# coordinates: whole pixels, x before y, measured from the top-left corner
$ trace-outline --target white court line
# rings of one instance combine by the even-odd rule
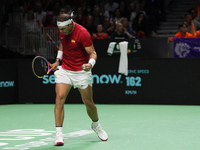
[[[51,133],[55,133],[55,131],[46,131],[43,129],[18,129],[16,130],[12,130],[5,132],[0,132],[0,136],[0,140],[8,140],[5,142],[8,142],[8,143],[2,143],[0,142],[0,147],[1,146],[9,145],[9,141],[17,140],[21,140],[21,141],[33,139],[36,137],[41,136],[48,136],[47,138],[41,139],[38,141],[33,141],[18,145],[14,145],[13,147],[6,147],[2,149],[22,150],[26,150],[32,147],[39,147],[45,145],[52,144],[52,142],[56,139],[51,136],[52,137],[48,137],[53,134]],[[65,134],[64,133],[64,138],[67,139],[70,137],[77,137],[82,136],[93,133],[95,132],[91,130],[80,130],[78,131],[72,132]],[[1,138],[1,137],[5,137],[3,138]]]
[[[9,144],[7,143],[1,143],[0,141],[0,146],[3,146]]]

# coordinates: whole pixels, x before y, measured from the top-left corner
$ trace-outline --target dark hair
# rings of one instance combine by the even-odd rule
[[[117,17],[116,16],[116,14],[115,14],[118,9],[120,13],[120,17],[121,17],[121,13],[119,8],[116,8],[113,13],[113,18]]]
[[[185,15],[186,18],[187,15],[191,15],[191,13],[187,12]]]
[[[140,15],[143,14],[144,16],[144,20],[142,21],[146,21],[146,17],[144,13],[143,12],[139,12],[139,14],[138,12],[135,18],[135,22],[138,22],[139,20]]]
[[[179,24],[178,28],[180,29],[182,27],[187,27],[188,29],[188,25],[185,23],[181,24]]]
[[[182,26],[183,28],[183,24],[179,24],[178,28],[179,30]]]
[[[98,23],[96,27],[100,25],[103,27],[103,26],[100,22],[99,25]]]
[[[195,10],[193,11],[197,12],[195,8],[190,8],[187,12],[191,14],[192,10]]]
[[[57,19],[57,20],[61,22],[71,19],[71,16],[69,14],[63,13],[59,15]]]
[[[60,11],[59,15],[60,14],[64,13],[67,14],[67,9],[65,8],[61,8]]]

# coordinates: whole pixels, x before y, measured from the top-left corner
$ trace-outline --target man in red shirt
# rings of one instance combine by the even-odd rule
[[[97,55],[92,42],[91,37],[88,31],[83,27],[72,20],[72,16],[64,13],[59,15],[58,18],[57,25],[59,29],[59,35],[61,42],[58,53],[56,61],[52,66],[55,71],[55,79],[56,85],[55,89],[56,93],[55,116],[56,130],[56,135],[55,146],[60,146],[64,145],[64,140],[63,142],[64,137],[62,133],[62,128],[64,117],[64,106],[66,98],[72,86],[78,89],[80,93],[87,110],[87,112],[92,121],[92,128],[98,136],[102,141],[107,141],[108,137],[106,132],[102,129],[98,121],[99,120],[96,106],[93,101],[92,92],[92,75],[91,70],[95,63],[97,59]],[[62,66],[59,66],[59,61],[62,60]]]
[[[191,38],[194,36],[188,32],[188,29],[186,24],[182,24],[180,25],[179,26],[179,32],[176,33],[174,37],[177,38]]]

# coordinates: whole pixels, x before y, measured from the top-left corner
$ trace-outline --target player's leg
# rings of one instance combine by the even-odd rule
[[[63,83],[56,83],[55,92],[56,90],[56,98],[54,111],[55,117],[56,133],[55,147],[56,146],[60,146],[64,145],[64,137],[62,132],[62,128],[64,117],[64,107],[65,101],[69,92],[71,88],[71,85]]]
[[[98,136],[102,141],[107,141],[108,139],[107,133],[101,128],[101,124],[100,126],[98,119],[99,121],[97,110],[97,108],[93,100],[92,88],[89,84],[87,87],[88,88],[82,89],[79,88],[79,92],[80,91],[83,102],[85,104],[87,111],[87,112],[89,116],[93,122],[92,123],[92,128]]]
[[[65,101],[70,90],[72,86],[68,84],[62,83],[56,83],[56,89],[55,87],[56,92],[56,96],[55,107],[54,111],[55,115],[55,120],[56,126],[62,126],[64,118],[64,107]]]
[[[88,114],[92,121],[98,121],[98,115],[96,106],[93,101],[92,87],[89,85],[88,86],[86,89],[79,89],[79,91],[81,94],[82,99],[84,104],[85,104],[87,111]]]

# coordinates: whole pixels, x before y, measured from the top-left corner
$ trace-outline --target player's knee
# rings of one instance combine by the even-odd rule
[[[86,107],[91,108],[95,108],[96,107],[94,103],[93,102],[89,100],[85,100],[85,103]]]
[[[56,100],[56,104],[61,105],[59,104],[63,105],[65,102],[65,97],[60,95],[57,95],[56,98],[55,102]]]

